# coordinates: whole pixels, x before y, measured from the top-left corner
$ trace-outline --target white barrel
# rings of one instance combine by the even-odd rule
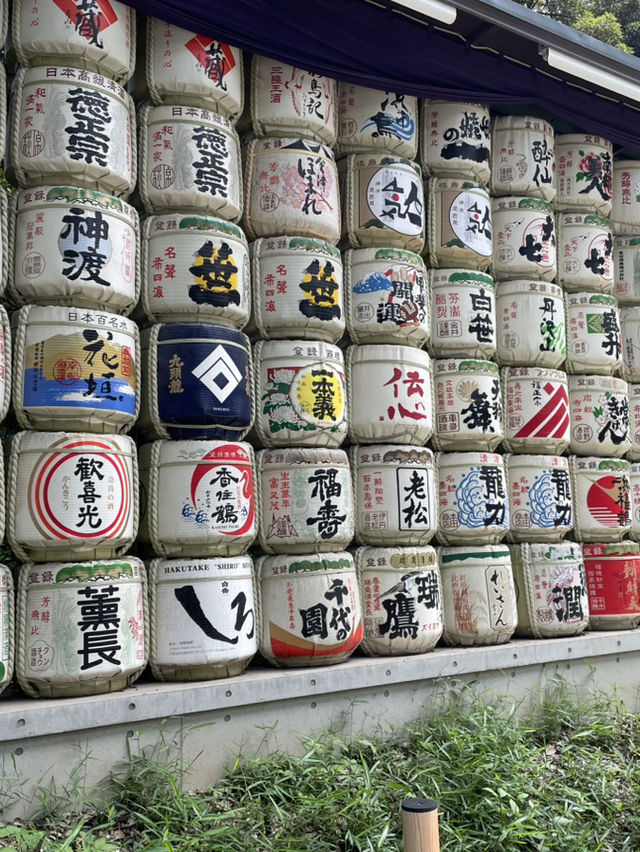
[[[115,313],[129,314],[137,303],[140,289],[140,232],[138,212],[120,198],[94,190],[63,186],[44,186],[19,191],[12,197],[10,217],[9,252],[12,257],[9,273],[9,293],[16,304],[65,305],[93,308],[104,308]]]
[[[0,695],[11,683],[14,667],[15,651],[15,619],[14,590],[11,570],[6,565],[0,565]]]
[[[10,114],[10,105],[8,105],[7,76],[3,60],[0,65],[0,149],[3,153],[3,167],[5,171],[8,171],[10,153],[7,149],[9,140],[8,131],[8,127]],[[0,45],[4,46],[3,31],[6,36],[6,15],[8,11],[8,0],[3,0],[0,3]]]
[[[111,313],[72,307],[25,306],[13,315],[15,365],[13,395],[13,406],[20,428],[53,431],[127,432],[134,424],[139,411],[140,366],[140,345],[138,328],[131,320]]]
[[[573,529],[573,505],[569,462],[566,457],[553,455],[506,454],[505,461],[508,484],[508,500],[510,508],[510,527],[506,540],[513,542],[558,542]]]
[[[504,461],[502,456],[494,453],[470,452],[438,453],[436,459],[438,478],[439,510],[437,538],[441,544],[449,545],[470,543],[479,544],[493,544],[501,541],[509,529],[509,508]]]
[[[517,610],[518,620],[515,635],[540,639],[579,635],[587,628],[589,621],[589,607],[582,549],[578,543],[567,543],[557,544],[526,544],[511,546],[510,552],[517,597]]]
[[[161,681],[190,681],[223,678],[240,674],[256,653],[258,624],[255,596],[255,585],[252,559],[245,556],[198,559],[152,559],[149,568],[149,623],[150,645],[149,663],[154,677]]]
[[[443,632],[441,581],[436,552],[432,546],[419,547],[362,547],[356,551],[355,558],[363,610],[364,632],[361,647],[365,654],[387,656],[426,653],[435,647]]]
[[[4,49],[6,42],[8,33],[9,21],[9,4],[8,0],[3,0],[0,4],[0,44]]]
[[[428,341],[430,332],[430,296],[426,269],[422,258],[415,253],[391,247],[387,248],[348,249],[344,255],[345,279],[346,325],[352,343],[393,343],[421,347]]]
[[[130,556],[114,560],[41,563],[26,563],[20,567],[16,608],[16,674],[21,689],[31,697],[64,698],[118,691],[135,682],[145,668],[148,656],[148,622],[145,567],[140,559]]]
[[[141,303],[145,316],[152,322],[175,322],[208,321],[241,329],[248,323],[251,309],[250,268],[248,245],[242,230],[236,225],[222,219],[177,213],[149,217],[145,220],[143,235]]]
[[[250,113],[253,132],[260,137],[274,137],[294,135],[321,142],[329,147],[335,145],[337,128],[337,84],[335,80],[305,69],[298,68],[276,60],[261,56],[252,55]]]
[[[624,234],[633,235],[640,232],[640,160],[613,160],[613,196],[611,217],[616,234]]]
[[[349,451],[353,476],[355,512],[355,536],[358,543],[365,545],[427,545],[436,533],[438,505],[436,491],[436,473],[433,453],[426,446],[374,445],[352,446]]]
[[[458,178],[431,178],[426,183],[427,205],[427,223],[426,242],[428,265],[432,268],[465,268],[485,271],[492,262],[493,230],[490,198],[486,188],[476,183]]]
[[[254,348],[255,378],[254,387],[256,418],[255,429],[257,437],[264,447],[302,446],[339,447],[347,436],[348,410],[343,353],[338,347],[319,340],[278,340],[274,341],[258,341]]]
[[[449,359],[434,362],[435,427],[432,442],[437,450],[495,450],[503,439],[502,406],[498,365],[489,361],[466,359]]]
[[[491,140],[489,107],[481,104],[422,100],[420,121],[420,159],[425,175],[465,177],[485,185],[490,181]]]
[[[496,315],[495,286],[492,278],[484,273],[466,269],[430,269],[428,274],[432,297],[430,350],[433,355],[440,358],[451,357],[490,358],[496,353]]]
[[[620,318],[622,338],[623,368],[623,373],[629,382],[640,382],[640,307],[622,307],[620,311]]]
[[[640,547],[636,542],[623,541],[617,544],[596,543],[584,545],[583,550],[590,613],[589,628],[593,630],[611,630],[632,629],[640,626],[640,583],[638,579],[640,571]]]
[[[630,482],[630,462],[615,458],[585,457],[571,456],[570,463],[574,504],[574,537],[580,542],[619,541],[631,531]]]
[[[136,180],[136,159],[135,116],[133,102],[123,88],[113,81],[83,70],[61,66],[51,67],[20,68],[14,80],[11,123],[10,160],[16,182],[23,187],[71,182],[75,186],[93,188],[119,196],[126,196],[132,191]]]
[[[566,365],[568,372],[575,374],[597,374],[608,375],[619,372],[623,365],[623,352],[619,310],[616,299],[612,296],[584,292],[567,294],[565,304],[567,323],[567,354]]]
[[[430,357],[425,351],[406,346],[366,344],[348,347],[346,355],[347,396],[349,428],[349,437],[352,443],[391,443],[424,444],[433,434],[433,421],[432,367]]]
[[[498,328],[497,339],[497,358],[502,365],[532,365],[556,369],[563,365],[566,355],[565,307],[562,289],[558,286],[544,281],[528,279],[503,281],[497,285],[496,310]]]
[[[343,450],[316,448],[286,448],[274,450],[260,450],[257,455],[257,478],[260,495],[259,506],[259,540],[261,548],[268,553],[312,553],[348,548],[354,536],[353,490],[348,456]]]
[[[615,236],[614,241],[613,262],[614,268],[614,294],[620,306],[633,306],[640,305],[640,236]]]
[[[9,320],[6,309],[0,304],[0,424],[4,419],[8,412],[10,404],[12,392],[12,357],[11,336]]]
[[[9,235],[9,225],[10,215],[8,211],[8,203],[7,194],[4,188],[0,184],[0,297],[4,294],[10,273],[10,269],[13,263],[14,253],[11,249]]]
[[[502,370],[501,380],[504,397],[503,402],[505,431],[504,446],[512,452],[559,454],[567,449],[570,439],[570,415],[567,374],[561,371],[537,367],[509,367]]]
[[[200,106],[221,113],[235,122],[242,112],[244,99],[243,62],[242,54],[239,49],[209,36],[200,35],[154,17],[148,17],[146,35],[146,83],[152,103],[157,105],[173,103]]]
[[[634,384],[628,383],[629,405],[629,418],[631,445],[629,452],[629,458],[634,461],[640,461],[640,384]]]
[[[392,91],[384,91],[344,82],[339,83],[339,110],[336,155],[342,157],[351,153],[382,152],[409,159],[416,159],[418,147],[418,99],[414,96]]]
[[[140,451],[140,476],[142,492],[145,496],[143,517],[140,524],[139,541],[150,546],[156,554],[164,557],[225,556],[243,554],[256,538],[258,523],[254,450],[248,443],[210,440],[160,440],[141,446]]]
[[[555,139],[556,155],[558,170],[556,204],[556,211],[593,212],[603,216],[609,216],[612,208],[612,164],[613,146],[609,140],[590,134],[558,134]]]
[[[517,604],[509,551],[506,546],[490,546],[468,545],[464,547],[443,547],[440,551],[444,623],[443,640],[448,645],[460,645],[464,646],[501,644],[509,641],[514,632],[517,622]]]
[[[552,204],[536,198],[507,196],[492,199],[492,215],[494,231],[493,248],[493,274],[498,280],[534,278],[550,281],[555,280],[557,269],[557,260],[555,226],[555,220]]]
[[[308,338],[336,343],[343,337],[345,329],[343,282],[343,268],[340,251],[333,245],[323,240],[300,237],[281,236],[259,239],[251,244],[252,310],[251,331],[256,331],[263,339],[290,338]]]
[[[557,217],[558,242],[557,251],[558,260],[557,283],[569,293],[584,290],[612,294],[614,289],[614,264],[612,224],[610,220],[591,213],[559,213]]]
[[[506,115],[493,117],[492,129],[491,191],[494,196],[505,196],[514,195],[535,197],[550,202],[554,200],[556,192],[554,132],[553,127],[542,119],[529,116]]]
[[[629,476],[630,480],[631,524],[631,529],[628,535],[635,541],[640,541],[640,463],[633,461],[630,465],[630,472]]]
[[[571,438],[569,451],[578,455],[595,455],[609,457],[619,457],[626,456],[631,447],[628,387],[626,381],[608,376],[569,376],[569,392],[571,427]]]
[[[258,642],[261,654],[271,664],[278,667],[293,667],[334,664],[345,661],[361,642],[363,633],[362,609],[354,561],[350,553],[345,551],[298,556],[284,555],[263,556],[258,559],[256,569],[259,580],[261,613]]]

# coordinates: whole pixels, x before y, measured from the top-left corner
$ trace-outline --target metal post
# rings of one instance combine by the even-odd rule
[[[405,799],[402,804],[403,820],[403,832],[404,852],[440,852],[437,803],[433,800],[421,798]]]

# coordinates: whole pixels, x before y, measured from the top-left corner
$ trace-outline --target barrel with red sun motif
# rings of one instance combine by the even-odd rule
[[[569,400],[566,372],[536,367],[509,367],[502,370],[502,383],[504,398],[505,424],[505,446],[512,452],[535,452],[553,454],[560,454],[567,448],[570,438]]]
[[[622,541],[616,544],[598,543],[584,545],[583,549],[590,613],[589,628],[596,630],[609,630],[632,629],[640,625],[640,544],[628,541]]]
[[[585,457],[571,456],[570,463],[573,483],[575,539],[582,542],[605,541],[618,542],[631,531],[630,462],[615,458]]]

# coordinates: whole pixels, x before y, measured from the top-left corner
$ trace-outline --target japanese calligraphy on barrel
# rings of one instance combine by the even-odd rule
[[[640,305],[640,236],[615,236],[614,241],[613,261],[614,271],[614,294],[620,306],[635,306]]]
[[[557,281],[568,293],[583,290],[612,294],[614,287],[614,268],[612,224],[610,220],[591,213],[560,213],[557,217],[558,243],[558,270]]]
[[[0,695],[11,682],[14,668],[15,648],[15,616],[14,593],[12,574],[9,568],[4,565],[0,565]]]
[[[521,454],[506,454],[505,459],[508,484],[508,499],[510,510],[510,528],[506,539],[513,542],[558,542],[573,529],[573,515],[571,482],[568,459],[561,456]]]
[[[567,376],[565,372],[537,367],[507,367],[502,370],[501,377],[504,397],[503,406],[505,413],[505,431],[504,446],[511,452],[545,453],[557,455],[567,450],[570,438],[570,415]]]
[[[566,355],[565,309],[562,289],[554,284],[538,280],[527,279],[505,281],[498,283],[496,296],[497,336],[497,354],[499,362],[504,365],[540,366],[556,369],[563,365]]]
[[[631,446],[628,387],[625,381],[608,376],[569,376],[569,393],[571,424],[571,433],[570,452],[580,455],[595,455],[617,457],[626,456]]]
[[[535,278],[550,281],[555,280],[557,269],[557,259],[555,229],[555,220],[552,204],[536,198],[507,196],[492,199],[492,217],[494,230],[493,249],[493,273],[498,280]]]
[[[610,216],[612,207],[612,161],[613,147],[610,141],[592,134],[560,134],[555,137],[556,158],[558,167],[557,192],[555,203],[557,211],[593,212],[603,216]]]
[[[630,465],[629,477],[630,479],[631,527],[629,535],[634,541],[640,541],[640,463],[633,461]]]
[[[433,306],[431,313],[431,335],[429,349],[434,356],[439,358],[452,357],[491,358],[496,350],[496,313],[495,290],[493,279],[485,273],[462,269],[430,269],[428,275],[431,287]]]
[[[622,337],[623,371],[624,376],[631,382],[640,381],[640,307],[623,307],[620,311],[620,317]]]
[[[567,370],[574,374],[588,374],[592,373],[606,375],[618,372],[623,367],[622,342],[620,315],[617,302],[613,296],[584,292],[567,294],[565,304],[567,323]]]
[[[632,629],[640,626],[640,585],[638,578],[640,571],[640,544],[628,541],[622,541],[617,544],[609,544],[597,543],[584,545],[583,549],[590,613],[589,628],[595,630],[609,630]]]
[[[339,85],[339,112],[336,154],[339,158],[351,153],[376,152],[385,152],[412,160],[416,158],[418,146],[418,99],[413,96],[391,91],[383,91],[341,81]]]
[[[431,178],[426,183],[428,213],[427,218],[428,223],[426,241],[428,264],[431,268],[462,268],[486,270],[491,263],[493,242],[493,230],[490,198],[486,188],[474,182],[458,178]]]
[[[490,177],[491,140],[490,115],[488,107],[481,104],[423,100],[421,108],[420,133],[420,160],[426,175],[465,177],[486,185]]]
[[[441,450],[494,450],[503,439],[502,407],[498,364],[488,361],[465,359],[438,360],[434,364],[435,426],[432,442],[435,448]]]
[[[631,443],[629,454],[629,458],[634,461],[640,461],[640,385],[628,383],[629,407],[629,424]]]
[[[620,541],[631,529],[630,484],[630,463],[624,459],[570,456],[574,504],[574,537],[580,542],[608,541]]]
[[[544,120],[529,116],[506,115],[494,117],[492,124],[492,140],[491,191],[494,196],[517,195],[543,199],[552,203],[556,194],[554,131],[552,126]]]
[[[640,233],[640,160],[613,160],[613,188],[612,211],[611,216],[616,234],[634,235]]]

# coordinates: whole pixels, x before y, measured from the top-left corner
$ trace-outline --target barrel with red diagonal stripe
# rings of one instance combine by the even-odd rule
[[[536,367],[509,367],[502,370],[505,418],[505,445],[511,452],[528,452],[552,454],[560,454],[568,447],[570,435],[569,399],[566,373],[560,371]]]
[[[624,459],[570,456],[570,463],[573,485],[574,507],[574,533],[576,540],[583,542],[604,541],[619,541],[631,531],[630,498],[630,463]]]

